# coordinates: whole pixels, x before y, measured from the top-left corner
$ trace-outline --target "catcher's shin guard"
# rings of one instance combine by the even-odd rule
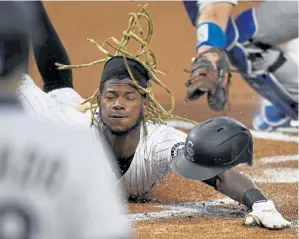
[[[272,74],[260,74],[262,75],[258,75],[255,77],[251,77],[247,75],[242,76],[251,87],[262,96],[267,99],[282,110],[284,112],[292,118],[296,120],[298,119],[298,102],[295,102],[290,96],[281,86],[274,75]]]
[[[256,27],[254,21],[247,23],[247,30],[242,23],[242,27],[237,24],[228,24],[227,35],[227,41],[233,42],[236,35],[239,35],[239,42],[233,44],[232,48],[228,50],[228,56],[232,65],[235,66],[242,76],[242,77],[254,90],[274,104],[293,119],[298,119],[298,100],[297,102],[298,93],[298,89],[289,89],[294,91],[287,91],[282,83],[285,77],[295,79],[294,84],[296,86],[296,79],[298,79],[298,65],[288,55],[284,53],[277,47],[276,48],[262,43],[252,43],[248,41],[254,37]],[[248,17],[248,21],[253,18]],[[238,21],[240,23],[245,21]],[[242,39],[243,43],[240,42]]]

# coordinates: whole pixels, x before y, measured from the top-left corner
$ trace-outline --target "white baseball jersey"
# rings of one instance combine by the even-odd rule
[[[148,133],[147,137],[144,137],[143,130],[141,130],[140,140],[138,145],[130,167],[120,181],[128,197],[133,197],[146,198],[147,194],[151,188],[166,176],[171,169],[169,165],[173,157],[180,151],[184,149],[186,134],[183,132],[164,125],[154,125],[148,122],[147,127]]]
[[[55,123],[58,122],[65,124],[67,126],[73,126],[81,128],[86,129],[90,128],[90,117],[86,114],[81,113],[74,109],[75,104],[76,100],[80,98],[76,91],[66,88],[59,90],[53,91],[48,94],[41,90],[30,77],[29,75],[24,75],[20,85],[17,92],[20,100],[27,113],[31,115],[40,116],[36,118],[39,120]]]
[[[172,158],[179,150],[183,150],[186,137],[185,133],[168,126],[162,125],[154,125],[148,122],[147,127],[148,131],[148,135],[145,139],[141,129],[140,140],[131,164],[128,170],[118,183],[123,188],[128,197],[144,197],[152,187],[167,175],[170,169],[169,164]],[[77,102],[82,99],[77,92],[69,88],[60,89],[52,91],[48,94],[42,91],[33,81],[29,76],[26,76],[19,89],[20,97],[27,110],[49,121],[60,121],[67,123],[70,119],[70,124],[74,125],[78,124],[81,128],[90,128],[90,116],[79,112],[74,108]],[[97,129],[91,128],[94,134]]]
[[[4,109],[0,104],[0,234],[0,239],[20,238],[41,239],[126,238],[130,238],[132,232],[125,217],[126,209],[121,203],[121,194],[115,189],[116,180],[108,160],[111,154],[104,149],[104,145],[97,142],[87,132],[68,130],[60,124],[48,124],[40,122],[24,113],[10,108]]]

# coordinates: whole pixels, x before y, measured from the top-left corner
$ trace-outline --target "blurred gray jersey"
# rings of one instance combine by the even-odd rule
[[[131,238],[131,230],[126,219],[126,208],[121,203],[121,193],[115,189],[116,180],[108,160],[110,153],[105,151],[104,145],[94,141],[86,132],[65,130],[60,124],[54,125],[40,122],[22,112],[9,108],[5,109],[1,108],[0,113],[0,239],[66,239]]]

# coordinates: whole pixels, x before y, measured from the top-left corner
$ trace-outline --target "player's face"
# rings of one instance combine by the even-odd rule
[[[134,88],[130,79],[117,80],[112,79],[105,82],[104,87],[98,100],[98,103],[100,107],[100,113],[102,121],[107,128],[113,133],[117,135],[125,135],[138,126],[139,126],[144,112],[146,108],[146,99]]]

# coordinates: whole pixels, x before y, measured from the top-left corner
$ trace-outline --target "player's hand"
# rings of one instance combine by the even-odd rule
[[[244,224],[250,226],[258,225],[269,229],[280,229],[288,227],[292,226],[291,225],[291,223],[283,218],[281,214],[277,211],[273,202],[273,201],[269,200],[268,201],[262,202],[257,202],[253,204],[252,211],[245,216],[244,220]]]
[[[201,98],[206,92],[207,94],[209,106],[216,111],[220,111],[224,109],[226,103],[228,98],[228,90],[231,73],[230,75],[229,65],[225,51],[221,49],[209,46],[203,46],[198,49],[198,53],[197,57],[193,60],[192,64],[192,68],[190,72],[190,78],[186,82],[187,91],[185,99],[187,102],[188,100],[193,101]]]

